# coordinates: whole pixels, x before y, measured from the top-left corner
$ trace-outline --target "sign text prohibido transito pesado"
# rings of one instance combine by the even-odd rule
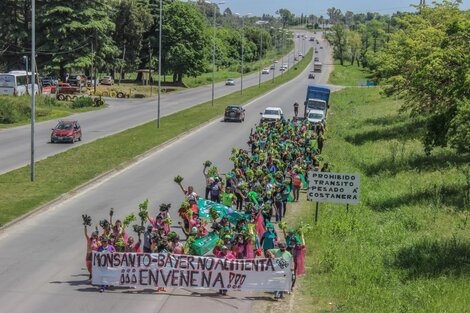
[[[360,199],[360,178],[359,174],[337,173],[321,172],[312,171],[308,173],[308,183],[309,183],[307,195],[307,200],[317,202],[329,202],[347,204],[357,204]]]

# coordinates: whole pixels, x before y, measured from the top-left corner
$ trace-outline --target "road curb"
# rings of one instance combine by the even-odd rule
[[[9,228],[21,222],[27,218],[31,217],[46,211],[51,208],[69,199],[92,186],[101,182],[113,175],[116,175],[149,156],[161,150],[179,140],[198,130],[203,128],[221,118],[221,116],[219,115],[194,127],[139,155],[128,161],[124,162],[113,169],[99,175],[52,200],[36,208],[9,222],[4,225],[0,226],[0,234],[4,232]],[[243,107],[247,106],[254,102],[260,98],[271,93],[293,81],[309,69],[307,64],[307,67],[295,77],[271,90],[252,99],[245,103]]]

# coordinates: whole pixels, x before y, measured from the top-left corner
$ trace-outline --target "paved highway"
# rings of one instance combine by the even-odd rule
[[[192,184],[201,195],[203,189],[202,162],[208,159],[214,162],[223,173],[231,168],[228,159],[232,147],[244,147],[250,130],[259,120],[259,113],[267,106],[281,106],[287,117],[293,116],[293,102],[303,103],[308,81],[307,74],[311,67],[294,80],[246,105],[246,119],[244,123],[227,123],[217,120],[166,147],[122,171],[90,187],[85,191],[45,211],[16,224],[0,234],[0,312],[19,313],[80,312],[101,313],[158,312],[162,313],[179,312],[250,312],[253,297],[259,300],[271,294],[229,293],[227,297],[217,296],[215,291],[204,291],[184,289],[170,290],[166,293],[156,293],[151,290],[117,289],[99,293],[96,288],[88,284],[84,258],[86,245],[81,224],[81,214],[90,214],[95,222],[107,216],[110,207],[115,207],[115,217],[122,218],[131,211],[136,211],[138,203],[148,198],[153,209],[163,202],[173,204],[172,213],[174,220],[178,220],[176,208],[183,199],[183,195],[173,180],[174,175],[180,174],[185,177],[184,184]],[[325,83],[329,72],[326,65],[321,75],[317,75],[315,82]],[[320,59],[326,61],[328,49],[319,50]]]
[[[51,129],[57,124],[56,120],[47,121],[36,124],[35,133],[35,159],[39,160],[64,151],[78,145],[87,143],[93,140],[113,134],[149,121],[156,119],[157,99],[108,99],[109,107],[101,110],[71,115],[66,119],[77,119],[81,125],[83,132],[83,141],[73,144],[49,144]],[[0,174],[30,163],[30,125],[8,129],[0,129]],[[211,99],[212,89],[211,84],[178,92],[168,94],[161,97],[161,116],[168,115]],[[235,79],[235,86],[225,86],[225,82],[215,84],[215,99],[240,90],[240,79]],[[244,76],[243,83],[244,88],[259,84],[259,73]],[[289,62],[286,57],[282,59],[284,63],[292,65],[294,61],[294,53],[289,53]],[[272,79],[272,72],[268,75],[261,75],[262,82]],[[302,48],[300,40],[295,39],[296,51]],[[276,77],[282,73],[278,70],[282,62],[280,59],[275,72]],[[311,42],[306,40],[305,51],[311,46]]]

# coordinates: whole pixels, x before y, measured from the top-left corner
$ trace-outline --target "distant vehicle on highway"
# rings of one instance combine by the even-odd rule
[[[315,79],[315,75],[313,73],[309,73],[308,78],[311,79]]]
[[[275,60],[274,63],[277,64],[278,62],[278,60]]]
[[[230,121],[234,121],[243,122],[245,119],[245,110],[242,106],[238,105],[230,105],[226,107],[224,115],[224,122]]]
[[[270,70],[275,70],[275,65],[274,64],[270,66]]]
[[[303,54],[301,53],[298,54],[299,57],[303,57]]]
[[[315,53],[318,53],[318,51],[319,50],[315,49]]]
[[[320,62],[314,62],[314,66],[313,68],[314,72],[321,72],[322,70],[322,63]]]
[[[320,122],[323,124],[325,124],[325,118],[324,111],[320,110],[311,110],[308,112],[307,119],[308,121],[312,123],[316,123]]]
[[[286,70],[287,68],[283,66],[281,66],[279,70],[282,72]]]
[[[323,49],[323,46],[320,46],[320,49]]]
[[[271,123],[275,122],[284,118],[284,115],[281,108],[277,107],[268,107],[263,110],[265,111],[260,113],[261,117],[261,123]]]
[[[294,61],[298,61],[298,57],[294,57]]]
[[[265,68],[262,70],[262,74],[269,74],[270,73],[270,69],[269,68]]]
[[[310,37],[309,41],[315,41],[315,38],[314,37]]]
[[[315,57],[314,60],[314,62],[319,62],[319,58],[317,57]]]
[[[51,143],[60,142],[68,142],[73,143],[76,141],[82,141],[82,133],[81,128],[77,120],[73,120],[71,121],[59,121],[57,125],[52,129],[51,138]]]
[[[101,81],[101,84],[104,85],[113,85],[114,83],[114,81],[112,77],[110,76],[104,76]]]
[[[225,85],[228,86],[234,86],[235,84],[235,83],[234,79],[230,79],[230,78],[226,80]]]

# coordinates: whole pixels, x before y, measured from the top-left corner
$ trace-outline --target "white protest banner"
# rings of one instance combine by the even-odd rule
[[[348,204],[357,204],[360,199],[360,178],[359,174],[338,173],[320,172],[312,171],[308,173],[308,183],[309,183],[307,195],[307,201],[324,202],[330,202]]]
[[[92,264],[92,284],[97,285],[124,286],[142,288],[168,287],[173,288],[191,288],[241,290],[272,291],[290,291],[292,276],[290,262],[282,259],[242,259],[230,260],[208,257],[162,253],[102,253],[94,252]]]

